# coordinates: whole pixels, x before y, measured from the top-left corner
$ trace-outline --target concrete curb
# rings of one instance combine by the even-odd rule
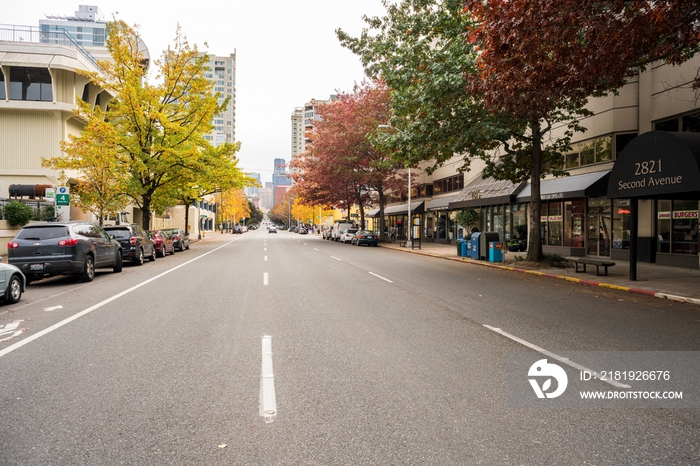
[[[654,298],[667,299],[672,301],[688,303],[700,305],[700,299],[692,298],[647,290],[582,279],[569,276],[547,273],[534,270],[520,268],[481,261],[475,261],[471,259],[460,257],[449,257],[419,250],[405,249],[393,247],[381,246],[389,249],[443,259],[464,263],[500,269],[567,281],[570,282],[588,286],[605,288],[632,293]]]

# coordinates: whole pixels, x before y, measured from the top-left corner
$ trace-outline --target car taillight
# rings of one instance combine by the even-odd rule
[[[63,247],[67,247],[74,246],[78,243],[78,239],[74,238],[70,239],[64,240],[60,240],[58,243],[59,246]]]
[[[15,242],[9,242],[7,246],[9,250],[10,249],[17,248],[19,247],[19,243]]]
[[[136,237],[130,237],[129,241],[130,243],[130,245],[135,246],[137,244],[138,238]]]

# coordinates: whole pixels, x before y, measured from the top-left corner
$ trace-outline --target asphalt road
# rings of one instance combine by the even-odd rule
[[[190,250],[115,274],[105,270],[89,285],[58,277],[31,285],[19,305],[0,307],[0,326],[13,322],[25,331],[0,345],[0,464],[150,464],[434,464],[541,465],[698,464],[700,460],[700,409],[651,408],[518,408],[509,397],[510,357],[528,350],[522,341],[558,354],[581,351],[700,351],[700,311],[695,306],[585,287],[379,248],[355,247],[282,231],[275,235],[259,230],[240,235],[224,235],[194,244]],[[521,342],[491,329],[501,329]]]

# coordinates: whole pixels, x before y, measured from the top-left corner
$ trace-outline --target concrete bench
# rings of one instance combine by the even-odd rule
[[[614,266],[616,263],[609,261],[598,260],[586,258],[576,258],[574,259],[568,259],[575,264],[575,273],[586,273],[586,265],[591,265],[596,266],[596,275],[600,277],[600,268],[603,267],[604,271],[603,275],[608,276],[608,267]],[[582,265],[582,270],[579,269],[579,265]]]

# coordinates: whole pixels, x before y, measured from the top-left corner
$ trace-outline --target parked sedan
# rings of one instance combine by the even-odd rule
[[[25,290],[26,286],[26,278],[16,266],[5,263],[2,262],[2,258],[0,258],[0,301],[11,304],[19,302],[22,294]]]
[[[120,225],[105,227],[105,230],[117,240],[121,243],[123,259],[128,260],[139,266],[143,265],[145,256],[151,261],[155,261],[156,257],[156,251],[154,243],[148,234],[138,224],[123,224]]]
[[[165,257],[166,254],[174,254],[175,250],[172,239],[170,236],[159,230],[148,230],[147,232],[154,243],[156,249],[156,253],[158,257]]]
[[[8,245],[8,262],[20,269],[25,276],[27,283],[46,277],[62,274],[77,274],[83,282],[93,281],[96,268],[110,267],[117,273],[122,271],[122,248],[119,242],[114,240],[104,229],[90,222],[81,221],[71,222],[44,222],[25,225]]]
[[[190,244],[189,234],[186,234],[182,229],[171,228],[161,230],[172,238],[174,249],[181,252],[185,250],[185,249],[189,250]]]
[[[372,232],[364,230],[359,230],[353,237],[350,244],[361,246],[359,245],[365,244],[369,246],[378,246],[378,236]]]
[[[351,242],[353,237],[358,231],[358,229],[352,228],[347,228],[340,234],[339,241],[342,243],[349,243]]]

